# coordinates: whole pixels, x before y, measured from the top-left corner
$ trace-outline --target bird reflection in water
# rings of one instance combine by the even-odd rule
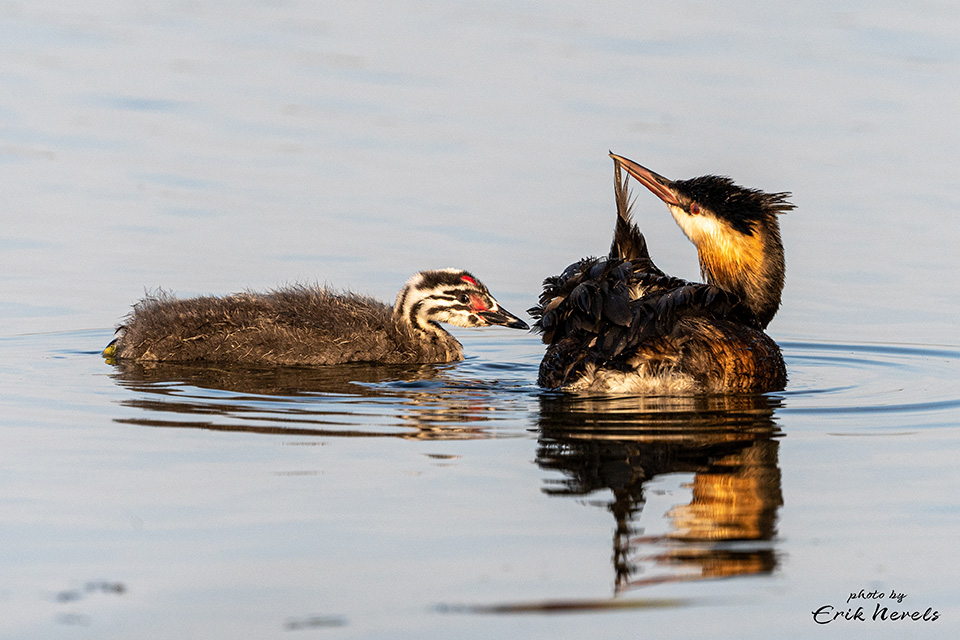
[[[697,396],[670,398],[590,398],[548,395],[541,398],[539,449],[536,462],[543,468],[560,472],[563,478],[548,480],[543,490],[550,495],[587,497],[608,489],[613,497],[605,505],[614,516],[613,556],[616,592],[658,583],[771,573],[778,563],[774,547],[777,512],[783,501],[777,456],[779,430],[772,415],[778,401],[763,395]],[[667,514],[669,533],[645,537],[639,524],[652,479],[674,473],[693,473],[691,502],[674,506]]]
[[[115,418],[116,422],[141,426],[183,428],[282,435],[356,437],[395,437],[409,439],[479,439],[493,437],[496,417],[490,410],[492,390],[480,382],[451,378],[448,365],[391,365],[347,364],[323,367],[251,367],[117,361],[112,376],[118,384],[137,393],[121,401],[122,406],[140,410],[136,415]],[[503,405],[503,393],[498,393],[498,404]]]

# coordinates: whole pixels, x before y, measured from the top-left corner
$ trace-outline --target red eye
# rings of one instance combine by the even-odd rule
[[[696,203],[691,203],[689,209],[690,214],[693,215],[699,215],[700,213],[700,208],[698,204]]]

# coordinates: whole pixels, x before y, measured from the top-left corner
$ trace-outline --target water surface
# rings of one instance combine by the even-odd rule
[[[615,4],[326,3],[254,2],[215,4],[94,2],[68,9],[47,2],[0,3],[0,162],[4,177],[0,255],[0,638],[148,638],[317,636],[345,638],[772,637],[954,638],[958,629],[960,357],[957,158],[958,8],[937,3]],[[732,397],[574,399],[535,388],[542,347],[535,336],[504,329],[459,332],[467,360],[442,366],[263,369],[109,365],[98,354],[133,301],[159,287],[184,295],[265,289],[293,282],[327,282],[389,300],[417,269],[458,266],[478,274],[507,308],[517,312],[534,304],[541,281],[581,256],[606,252],[614,214],[609,148],[675,178],[722,172],[749,186],[792,193],[798,208],[782,218],[788,265],[787,289],[770,333],[783,345],[791,382],[783,393]],[[637,214],[658,265],[674,275],[698,278],[694,252],[656,198],[638,192]],[[813,612],[827,606],[853,615],[859,605],[868,619],[817,624]],[[927,613],[937,621],[883,621],[893,610]]]

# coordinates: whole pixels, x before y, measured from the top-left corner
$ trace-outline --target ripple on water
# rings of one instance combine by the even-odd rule
[[[782,343],[789,370],[789,385],[783,393],[784,405],[778,412],[783,415],[804,415],[863,416],[868,425],[883,426],[886,417],[891,423],[902,424],[906,413],[912,426],[939,426],[941,413],[960,408],[960,395],[956,381],[960,375],[960,349],[941,346],[807,342],[791,341]]]
[[[27,386],[32,398],[62,399],[65,377],[63,366],[110,377],[124,392],[117,403],[130,409],[113,418],[119,422],[142,425],[285,433],[445,438],[528,436],[531,424],[544,421],[545,400],[558,395],[537,389],[535,382],[542,346],[532,339],[467,335],[468,355],[465,361],[446,365],[392,366],[360,364],[315,368],[245,368],[189,365],[124,363],[113,367],[104,364],[94,347],[107,342],[110,332],[78,331],[9,337],[1,340],[11,391],[23,385],[23,371],[36,370],[39,380]],[[787,341],[782,343],[790,375],[787,390],[766,396],[764,410],[789,430],[798,424],[792,416],[817,416],[818,423],[838,421],[859,432],[908,426],[915,428],[953,424],[960,401],[956,380],[960,377],[960,347]],[[592,400],[568,398],[562,409],[577,420],[604,414],[601,423],[663,431],[735,424],[746,415],[742,401],[720,396],[711,398],[622,397]],[[83,404],[84,384],[78,379],[72,387],[77,402]],[[551,418],[558,423],[566,419],[561,411]],[[91,389],[86,400],[93,403],[99,400]],[[43,380],[60,380],[45,387]]]

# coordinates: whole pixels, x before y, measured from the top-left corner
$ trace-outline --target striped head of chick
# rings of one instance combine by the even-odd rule
[[[437,333],[442,331],[438,324],[445,323],[462,327],[480,327],[497,325],[521,329],[529,329],[525,322],[502,307],[490,293],[486,286],[470,273],[459,269],[439,269],[419,272],[409,279],[398,294],[393,313],[399,321],[409,325],[416,330],[428,333]]]

